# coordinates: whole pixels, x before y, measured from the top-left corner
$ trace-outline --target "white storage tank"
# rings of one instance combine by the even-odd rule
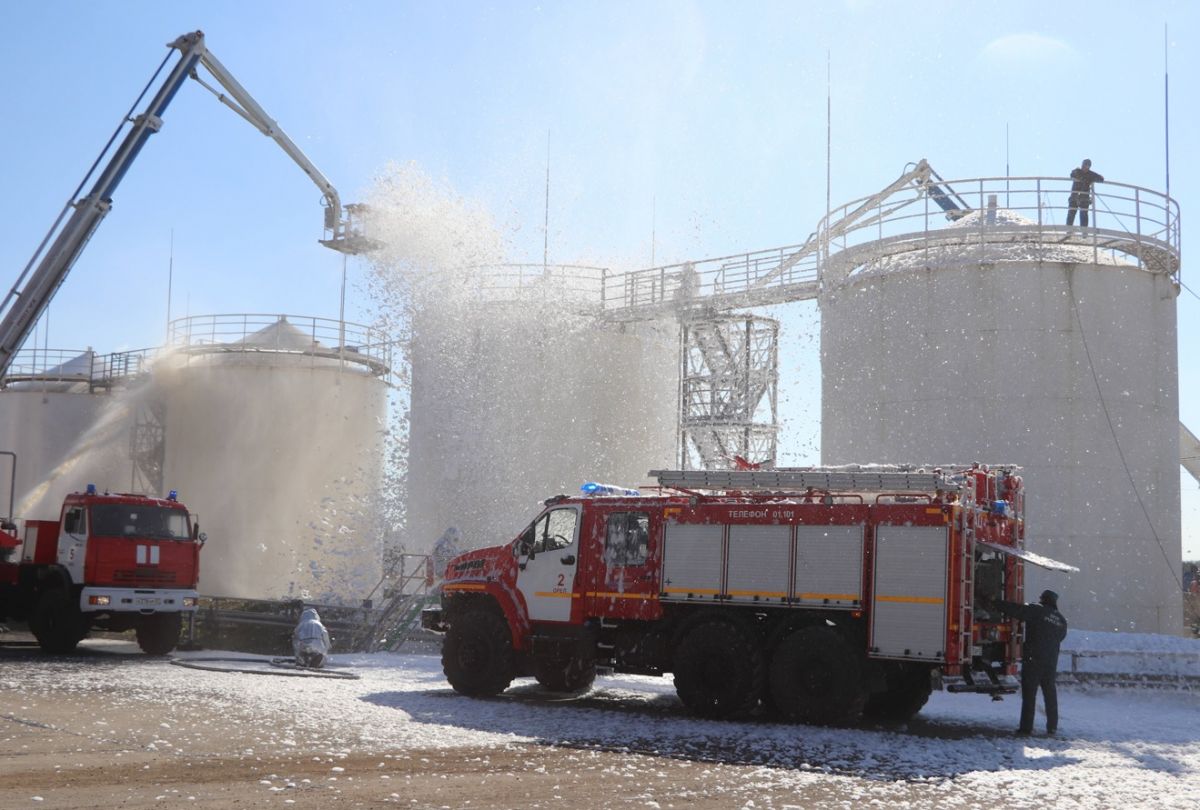
[[[378,583],[381,574],[382,532],[376,500],[380,484],[385,424],[386,376],[390,371],[390,344],[384,336],[356,325],[296,316],[220,315],[188,318],[172,323],[172,353],[156,364],[154,382],[166,407],[164,480],[196,514],[209,540],[202,552],[200,590],[208,595],[256,598],[298,598],[355,605]]]
[[[88,483],[127,488],[132,473],[129,457],[129,409],[109,396],[112,355],[102,357],[89,349],[84,351],[55,350],[18,352],[0,390],[0,449],[17,453],[14,506],[16,516],[37,519],[57,519],[64,495],[84,489]],[[8,510],[8,458],[1,459],[0,480],[4,488],[2,510]]]
[[[830,256],[820,303],[822,319],[822,459],[824,463],[998,462],[1020,464],[1027,484],[1027,545],[1034,551],[1079,567],[1080,574],[1062,575],[1028,567],[1025,591],[1031,601],[1047,586],[1063,594],[1060,603],[1074,628],[1174,633],[1181,632],[1179,462],[1176,326],[1178,231],[1175,204],[1146,190],[1107,184],[1108,208],[1137,203],[1141,216],[1101,215],[1094,231],[1071,231],[1049,222],[1062,216],[1031,207],[1018,213],[984,209],[947,227],[944,219],[903,223],[909,234],[885,234]],[[986,181],[964,181],[958,187],[984,187]]]
[[[425,552],[450,526],[460,530],[465,547],[478,547],[508,541],[534,516],[542,498],[577,491],[586,480],[634,487],[646,481],[648,470],[674,465],[678,418],[678,324],[673,321],[647,321],[635,324],[606,323],[599,318],[600,270],[560,266],[548,268],[492,268],[464,285],[461,279],[432,280],[417,289],[412,323],[410,440],[408,474],[408,550]]]

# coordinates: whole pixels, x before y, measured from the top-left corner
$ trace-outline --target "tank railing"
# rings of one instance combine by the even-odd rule
[[[625,272],[606,272],[602,298],[603,311],[616,320],[653,317],[694,308],[716,310],[815,298],[822,284],[834,281],[872,259],[923,251],[928,261],[932,250],[945,257],[945,247],[958,245],[975,250],[979,261],[994,260],[992,245],[1009,243],[1028,246],[1034,258],[1051,257],[1057,244],[1090,249],[1095,262],[1102,254],[1114,263],[1130,261],[1148,271],[1163,272],[1178,281],[1180,270],[1180,223],[1178,203],[1159,192],[1123,183],[1107,182],[1095,185],[1088,227],[1065,225],[1072,182],[1069,178],[1040,177],[995,177],[940,181],[940,188],[949,188],[970,210],[948,213],[920,187],[908,186],[884,198],[865,197],[832,210],[820,223],[817,232],[804,243],[748,253]],[[970,255],[959,252],[955,258],[970,260]]]
[[[0,387],[15,383],[86,383],[90,389],[106,388],[129,381],[143,373],[157,350],[150,348],[104,354],[98,354],[89,349],[42,349],[34,348],[18,352],[4,377],[0,382]]]
[[[818,280],[816,244],[810,242],[696,261],[667,265],[623,273],[610,271],[605,278],[603,305],[604,310],[632,313],[644,310],[649,316],[671,308],[686,309],[697,305],[719,308],[732,308],[744,304],[760,303],[762,285],[766,284],[768,289],[810,287],[814,289]]]
[[[1016,242],[1044,248],[1059,244],[1092,249],[1094,260],[1103,254],[1150,271],[1163,272],[1178,280],[1180,269],[1180,216],[1177,202],[1156,191],[1117,182],[1095,184],[1087,229],[1077,220],[1073,227],[1066,224],[1072,182],[1067,178],[1035,177],[995,177],[945,181],[972,210],[954,219],[918,188],[904,189],[876,203],[875,216],[865,218],[867,225],[840,229],[838,224],[870,198],[850,202],[832,211],[819,225],[823,273],[840,277],[874,258],[914,252],[944,251],[950,245],[974,246],[983,260],[990,245]]]
[[[169,324],[167,349],[194,352],[260,352],[302,355],[311,359],[314,365],[318,359],[332,359],[366,366],[377,374],[387,374],[391,371],[394,342],[384,331],[370,326],[319,317],[256,313],[239,313],[192,316],[174,320]],[[265,332],[272,327],[280,327],[271,332]]]
[[[466,269],[472,274],[464,279],[469,284],[473,297],[481,301],[492,302],[575,299],[586,304],[598,305],[602,299],[605,275],[609,272],[604,268],[584,265],[525,263],[511,263],[494,265],[478,265]]]

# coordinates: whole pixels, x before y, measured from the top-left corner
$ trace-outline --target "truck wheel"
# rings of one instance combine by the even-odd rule
[[[497,695],[508,687],[515,675],[515,664],[510,630],[504,618],[490,610],[475,609],[462,612],[452,617],[443,643],[442,660],[444,674],[455,691],[468,696],[477,697]]]
[[[826,626],[802,628],[785,637],[776,648],[770,667],[770,687],[773,700],[779,711],[788,719],[822,725],[852,723],[861,715],[865,699],[859,656],[841,636]]]
[[[886,723],[902,723],[914,717],[926,703],[932,691],[929,668],[925,667],[905,664],[899,664],[887,672],[887,687],[885,691],[871,695],[866,704],[864,715],[872,719]]]
[[[721,619],[705,622],[695,627],[684,636],[677,649],[673,666],[675,688],[682,702],[697,715],[714,718],[728,718],[746,715],[757,706],[764,687],[765,669],[762,652],[747,629],[734,621]]]
[[[165,655],[174,649],[178,642],[181,630],[181,615],[177,613],[157,613],[143,618],[135,628],[137,642],[142,651],[149,655]]]
[[[595,661],[581,657],[568,658],[554,657],[535,659],[533,663],[534,675],[539,684],[550,691],[566,693],[579,693],[588,689],[594,681],[596,674]]]
[[[82,617],[76,606],[72,603],[66,591],[61,588],[54,588],[44,592],[38,600],[29,621],[30,629],[44,652],[55,654],[67,653],[73,650],[85,634]]]

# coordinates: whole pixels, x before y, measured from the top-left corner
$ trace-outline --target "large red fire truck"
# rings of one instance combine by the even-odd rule
[[[1019,644],[1014,624],[995,611],[995,599],[1022,600],[1024,561],[1070,569],[1024,550],[1023,483],[1015,467],[977,465],[967,468],[858,467],[719,471],[651,471],[660,484],[652,493],[588,483],[580,495],[551,497],[530,525],[507,545],[462,553],[447,566],[441,606],[424,612],[423,626],[443,633],[443,672],[455,691],[472,696],[497,695],[517,676],[532,675],[550,690],[573,692],[588,688],[599,670],[641,674],[673,673],[678,696],[690,710],[707,717],[737,717],[760,711],[808,723],[841,724],[866,716],[886,720],[907,720],[923,706],[935,685],[953,692],[1014,693]]]
[[[0,521],[0,619],[26,620],[42,649],[56,654],[71,651],[92,628],[113,631],[135,630],[138,645],[148,654],[159,655],[172,651],[179,639],[182,615],[196,610],[199,551],[205,537],[172,491],[166,500],[128,494],[99,493],[90,484],[86,491],[67,495],[58,520]]]

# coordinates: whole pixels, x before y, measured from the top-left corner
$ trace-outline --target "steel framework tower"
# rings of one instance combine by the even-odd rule
[[[682,351],[679,444],[681,469],[729,469],[738,466],[737,458],[766,467],[775,466],[777,441],[778,320],[751,315],[706,315],[681,322]]]

